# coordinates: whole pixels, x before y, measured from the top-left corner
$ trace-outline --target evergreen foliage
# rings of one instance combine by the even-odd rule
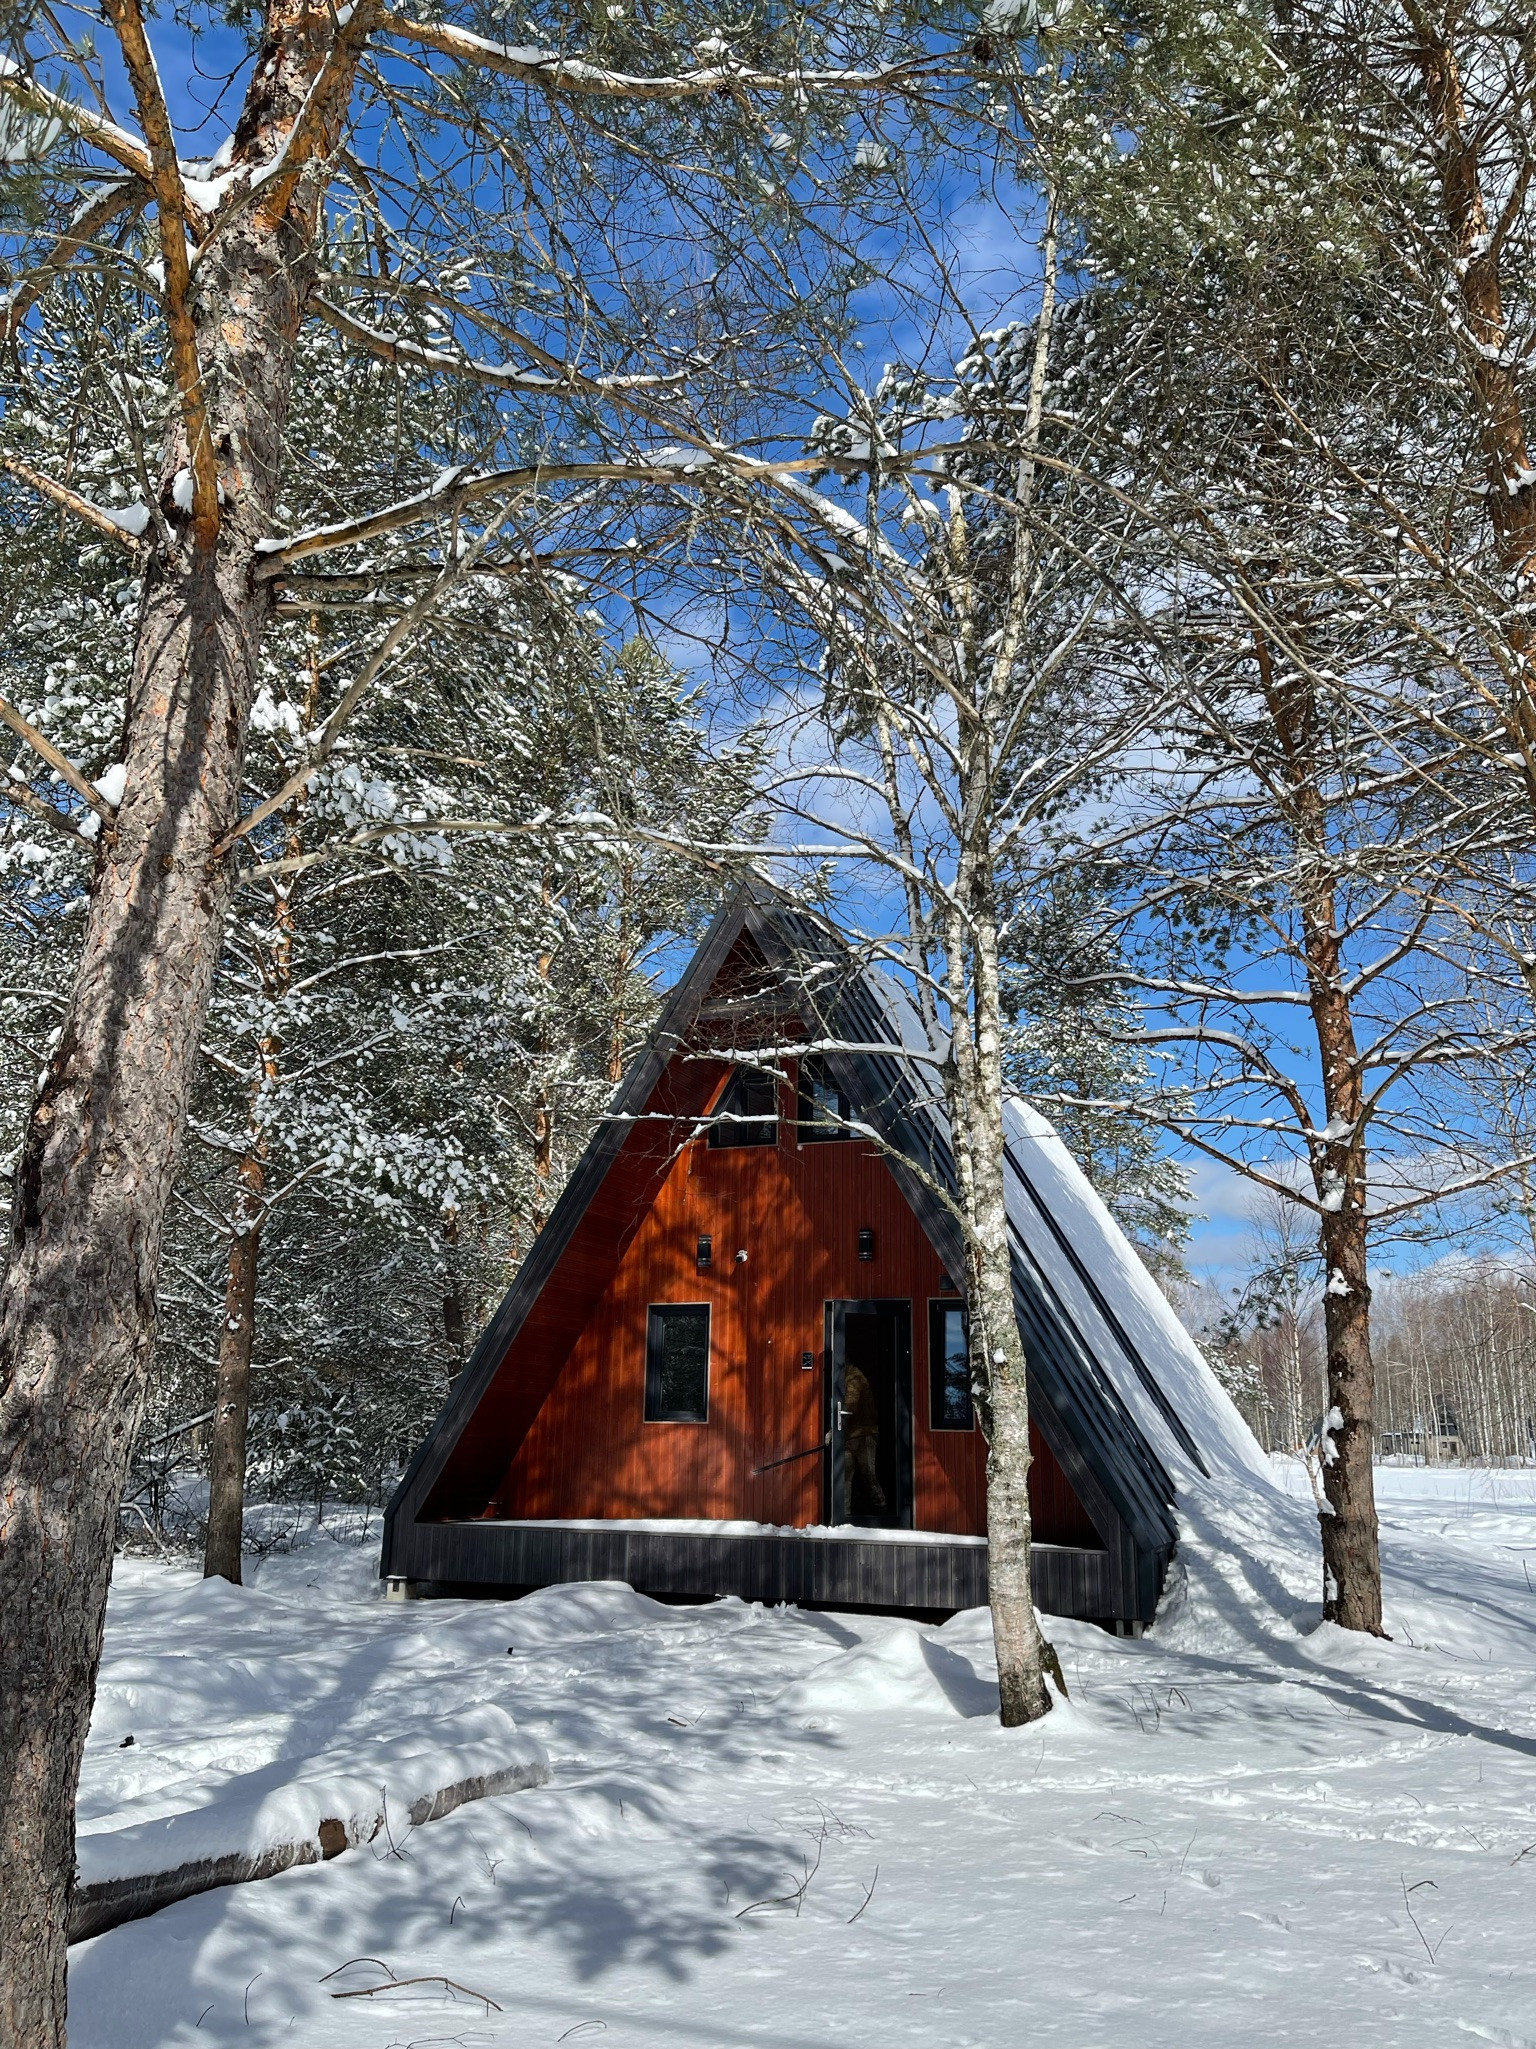
[[[255,855],[226,930],[164,1258],[156,1379],[130,1492],[129,1528],[162,1524],[177,1470],[185,1493],[205,1431],[224,1304],[224,1260],[242,1213],[239,1163],[259,1151],[263,1179],[251,1456],[253,1486],[380,1496],[437,1408],[652,1015],[665,946],[697,933],[721,887],[718,876],[676,854],[684,832],[727,841],[758,831],[753,742],[713,747],[678,675],[641,641],[610,653],[571,578],[536,572],[469,582],[443,605],[319,772],[259,833]],[[6,661],[18,708],[97,781],[115,760],[137,589],[108,543],[82,549],[72,526],[8,493],[15,545],[0,551],[8,586]],[[306,336],[294,415],[290,514],[298,523],[334,520],[376,495],[416,489],[462,445],[460,394],[348,357],[332,334]],[[3,1105],[12,1147],[74,968],[97,821],[21,748],[12,768],[39,800],[71,811],[76,843],[15,804],[4,815]],[[320,590],[276,623],[266,645],[247,770],[254,802],[290,782],[330,701],[349,629]],[[60,349],[48,376],[58,403],[23,408],[33,460],[89,473],[100,503],[129,506],[135,487],[129,440],[82,360]]]

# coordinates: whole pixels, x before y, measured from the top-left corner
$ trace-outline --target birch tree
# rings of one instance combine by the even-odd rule
[[[767,532],[766,571],[791,650],[808,672],[799,710],[787,716],[784,765],[772,785],[790,825],[794,853],[820,865],[822,898],[858,936],[860,947],[906,980],[938,1062],[932,1087],[954,1145],[955,1183],[944,1190],[962,1238],[977,1406],[986,1438],[989,1591],[1004,1725],[1024,1723],[1049,1710],[1048,1662],[1030,1595],[1028,1368],[1015,1310],[1004,1176],[1008,1022],[1003,989],[1015,879],[1044,820],[1082,792],[1146,715],[1097,663],[1107,616],[1124,617],[1126,527],[1112,502],[1073,488],[1080,468],[1052,453],[1086,429],[1046,420],[1059,266],[1053,208],[1037,221],[1040,270],[1035,317],[980,335],[948,375],[896,364],[867,384],[849,376],[842,410],[819,423],[816,447],[866,466],[862,499],[803,493],[797,519]]]

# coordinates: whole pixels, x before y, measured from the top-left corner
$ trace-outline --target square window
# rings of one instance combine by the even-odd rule
[[[778,1085],[775,1076],[737,1066],[714,1107],[707,1140],[711,1149],[777,1145]]]
[[[710,1314],[708,1304],[654,1305],[649,1309],[644,1414],[647,1422],[707,1422]]]
[[[969,1368],[965,1309],[957,1302],[935,1300],[930,1302],[929,1334],[930,1426],[933,1430],[972,1430],[975,1420]]]
[[[804,1143],[837,1140],[853,1136],[847,1128],[851,1113],[849,1099],[833,1078],[827,1062],[819,1055],[806,1055],[799,1064],[797,1118],[799,1142]]]

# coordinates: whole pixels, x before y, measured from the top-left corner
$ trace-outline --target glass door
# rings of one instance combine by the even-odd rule
[[[898,1528],[913,1527],[913,1476],[911,1406],[911,1306],[909,1301],[836,1301],[829,1305],[830,1337],[827,1521],[835,1525]]]

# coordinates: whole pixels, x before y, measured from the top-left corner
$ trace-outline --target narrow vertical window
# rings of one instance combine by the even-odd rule
[[[933,1430],[971,1430],[974,1426],[974,1410],[971,1389],[965,1311],[959,1303],[936,1300],[930,1302],[929,1334],[930,1426]]]
[[[644,1414],[647,1422],[707,1422],[708,1405],[710,1312],[708,1304],[654,1305],[649,1309]]]

